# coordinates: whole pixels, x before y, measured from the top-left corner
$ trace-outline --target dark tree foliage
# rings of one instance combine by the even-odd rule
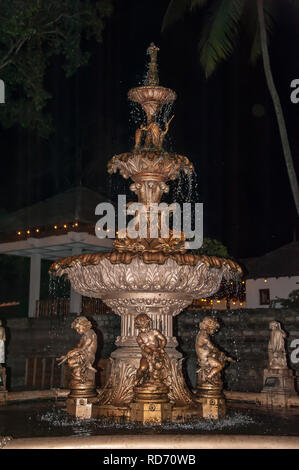
[[[45,85],[45,77],[47,68],[55,56],[60,57],[66,76],[70,76],[80,67],[88,63],[90,53],[85,50],[83,43],[87,40],[101,41],[106,19],[111,15],[113,7],[112,0],[0,0],[0,78],[4,81],[6,90],[6,105],[0,108],[0,121],[4,127],[9,127],[17,123],[23,127],[36,132],[43,137],[47,137],[52,129],[51,116],[45,112],[45,107],[51,96]]]

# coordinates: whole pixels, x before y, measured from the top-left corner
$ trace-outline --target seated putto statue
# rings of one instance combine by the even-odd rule
[[[149,382],[162,382],[170,375],[170,361],[168,356],[164,349],[167,343],[165,336],[160,331],[155,329],[151,329],[151,320],[149,316],[143,313],[138,315],[135,320],[135,326],[139,331],[137,338],[137,342],[141,349],[142,355],[139,367],[136,373],[136,385],[142,385]]]
[[[95,360],[95,355],[97,348],[97,337],[95,332],[91,328],[92,326],[90,321],[86,317],[82,316],[77,318],[72,322],[71,327],[77,331],[82,336],[77,347],[71,350],[65,355],[57,359],[59,361],[59,365],[66,361],[71,371],[71,377],[70,388],[76,388],[77,385],[84,384],[93,383],[95,378],[96,369],[91,366]]]
[[[146,148],[150,148],[152,147],[158,150],[162,149],[163,142],[164,138],[168,131],[170,123],[174,117],[174,114],[165,125],[165,129],[163,132],[155,121],[151,121],[146,125],[142,125],[136,130],[135,135],[135,151],[140,147],[143,134],[146,133],[145,137],[144,146]]]
[[[269,322],[269,328],[271,332],[270,335],[270,340],[268,344],[269,368],[272,369],[280,369],[287,368],[287,364],[285,346],[285,339],[287,335],[282,329],[280,323],[276,321]]]
[[[202,322],[199,323],[200,330],[197,335],[196,342],[196,350],[198,361],[200,368],[198,371],[198,385],[209,384],[216,386],[222,386],[221,372],[224,367],[226,362],[236,362],[231,358],[227,356],[216,347],[214,346],[210,339],[210,335],[213,335],[220,326],[218,322],[213,317],[205,317]]]

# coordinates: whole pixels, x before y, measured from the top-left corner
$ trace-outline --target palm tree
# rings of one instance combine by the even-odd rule
[[[162,31],[183,17],[186,11],[196,8],[203,8],[206,15],[202,29],[199,44],[200,62],[207,78],[214,72],[219,64],[230,56],[237,44],[238,37],[241,27],[245,28],[252,38],[251,60],[254,64],[261,54],[267,84],[273,103],[278,124],[283,151],[291,188],[298,216],[299,216],[299,189],[282,108],[280,100],[274,81],[269,56],[268,43],[269,35],[273,27],[273,21],[278,5],[278,0],[171,0],[163,20]],[[299,0],[287,0],[295,6],[299,9]]]

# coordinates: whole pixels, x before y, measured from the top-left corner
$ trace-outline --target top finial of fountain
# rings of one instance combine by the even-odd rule
[[[175,92],[171,89],[159,86],[159,82],[157,60],[157,53],[160,49],[152,43],[151,43],[147,50],[147,54],[151,57],[149,62],[147,75],[143,85],[129,90],[128,94],[128,98],[132,101],[140,104],[146,114],[148,124],[154,120],[162,106],[173,102],[176,98]]]
[[[150,56],[150,60],[148,72],[145,81],[145,85],[149,85],[156,86],[159,84],[159,80],[157,62],[157,53],[160,49],[153,43],[151,43],[147,50],[147,52]]]

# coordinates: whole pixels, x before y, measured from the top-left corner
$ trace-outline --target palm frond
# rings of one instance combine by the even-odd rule
[[[201,38],[199,43],[200,55],[200,62],[207,78],[214,72],[220,62],[222,62],[230,56],[235,46],[235,42],[239,31],[239,25],[245,4],[245,0],[216,0],[213,4],[210,10],[210,15],[203,28]]]
[[[250,62],[254,65],[262,54],[261,47],[260,35],[260,31],[257,14],[257,9],[255,9],[255,16],[256,16],[254,37],[253,39],[250,56]],[[267,42],[269,43],[275,24],[275,11],[273,7],[273,3],[270,1],[264,3],[264,11],[265,25],[267,33]]]
[[[178,21],[183,18],[187,10],[189,10],[191,6],[192,0],[171,0],[169,4],[165,14],[163,18],[162,27],[162,31],[164,31]]]

